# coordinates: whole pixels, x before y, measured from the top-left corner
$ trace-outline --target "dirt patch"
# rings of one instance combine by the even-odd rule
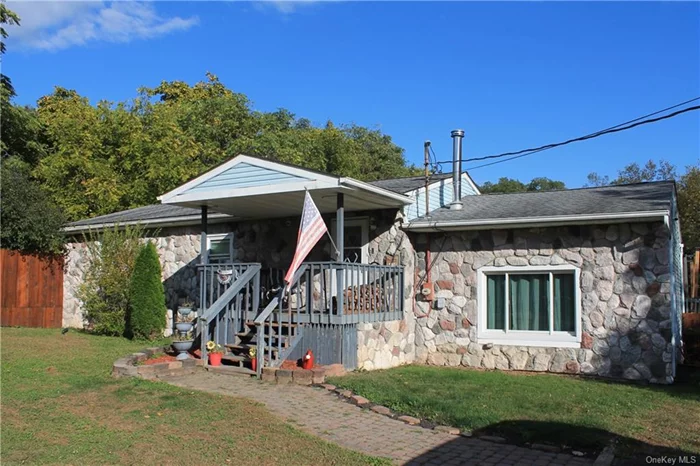
[[[163,354],[163,355],[156,357],[147,359],[140,364],[146,365],[150,365],[157,364],[165,362],[170,362],[178,360],[175,356],[167,354]]]

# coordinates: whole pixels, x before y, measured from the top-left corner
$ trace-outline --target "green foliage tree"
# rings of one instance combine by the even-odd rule
[[[9,36],[4,25],[20,25],[20,18],[16,13],[6,7],[4,2],[0,4],[0,55],[4,55],[6,48],[5,39]],[[0,84],[3,88],[8,90],[10,94],[14,94],[14,89],[10,79],[4,74],[0,74]]]
[[[407,166],[402,149],[395,145],[390,137],[377,130],[354,125],[337,126],[329,122],[323,127],[317,127],[284,109],[271,112],[254,112],[247,97],[229,90],[213,74],[207,74],[207,80],[191,85],[180,81],[164,82],[153,88],[141,88],[137,97],[131,101],[114,103],[104,101],[94,105],[74,91],[57,87],[52,94],[39,99],[36,114],[45,138],[45,151],[34,173],[71,220],[127,209],[155,202],[157,196],[172,189],[216,165],[240,153],[265,157],[314,169],[367,180],[416,174],[415,168]]]
[[[611,185],[658,181],[673,180],[677,178],[676,167],[668,162],[661,159],[658,164],[654,160],[649,160],[643,167],[635,162],[627,165],[622,169],[618,171],[618,176],[611,181],[609,176],[605,175],[600,175],[595,172],[587,174],[588,181],[587,186],[604,186]]]
[[[642,168],[638,163],[630,164],[618,171],[618,176],[611,181],[608,175],[602,176],[595,172],[588,175],[588,186],[602,186],[633,183],[672,180],[678,181],[676,186],[678,195],[677,199],[681,228],[681,232],[686,249],[691,250],[700,246],[700,165],[686,167],[686,173],[678,178],[676,167],[668,162],[661,160],[657,163],[650,159]]]
[[[130,286],[130,297],[129,312],[127,316],[127,337],[141,339],[155,339],[165,327],[165,298],[163,285],[161,281],[161,265],[155,246],[151,241],[142,247],[136,260]]]
[[[505,177],[501,177],[497,183],[486,182],[480,187],[480,191],[484,194],[525,192],[558,190],[566,188],[565,183],[561,181],[552,180],[545,177],[538,177],[534,178],[527,184],[515,179]]]
[[[678,202],[680,217],[682,237],[687,251],[691,251],[696,248],[700,248],[700,164],[687,167],[686,172],[680,179],[677,184],[678,196]]]
[[[61,230],[64,220],[63,214],[51,201],[49,196],[36,181],[31,178],[28,165],[15,158],[3,159],[1,165],[1,174],[0,197],[2,201],[0,208],[0,247],[32,254],[51,255],[62,255],[64,236]]]
[[[79,287],[78,296],[83,303],[83,309],[90,329],[95,333],[104,335],[121,336],[125,334],[125,325],[128,307],[131,281],[136,259],[142,248],[143,227],[137,226],[115,226],[98,233],[91,232],[85,235],[83,241],[86,245],[88,263],[83,284]]]

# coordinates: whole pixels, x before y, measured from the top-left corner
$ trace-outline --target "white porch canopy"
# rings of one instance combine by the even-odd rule
[[[373,210],[387,208],[399,208],[412,202],[409,197],[350,178],[334,176],[273,161],[245,155],[238,155],[232,159],[175,189],[159,197],[161,203],[209,210],[231,215],[239,219],[274,218],[300,215],[305,191],[309,191],[320,212],[331,213],[342,207],[347,211]]]

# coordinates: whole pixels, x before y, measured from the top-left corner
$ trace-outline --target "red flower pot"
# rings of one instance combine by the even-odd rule
[[[209,365],[214,366],[220,366],[221,364],[222,357],[222,353],[210,353],[209,356]]]
[[[254,371],[258,370],[257,369],[257,357],[253,357],[251,360],[251,369]]]

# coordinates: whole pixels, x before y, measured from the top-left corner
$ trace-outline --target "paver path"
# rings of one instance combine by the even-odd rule
[[[275,385],[240,376],[234,376],[198,372],[191,375],[165,378],[167,382],[177,386],[220,394],[248,398],[264,404],[272,412],[290,422],[302,430],[345,447],[374,456],[390,458],[400,464],[460,465],[464,464],[493,465],[591,465],[592,461],[565,454],[548,453],[510,445],[493,443],[473,438],[468,438],[437,432],[414,426],[357,407],[339,399],[336,395],[323,389],[292,385]]]

